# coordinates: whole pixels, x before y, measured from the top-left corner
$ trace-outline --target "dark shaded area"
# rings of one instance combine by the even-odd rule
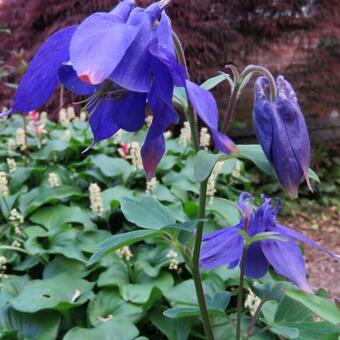
[[[195,81],[202,81],[213,75],[227,63],[233,63],[241,67],[254,60],[253,56],[259,48],[271,50],[271,46],[279,41],[291,42],[292,34],[298,39],[304,39],[310,35],[320,34],[321,40],[317,47],[311,47],[305,62],[291,65],[284,70],[289,80],[293,82],[305,111],[325,115],[340,105],[339,91],[340,87],[340,8],[337,0],[323,0],[259,1],[247,0],[243,1],[233,0],[174,0],[168,10],[175,27],[183,42],[192,76]],[[77,23],[92,12],[109,10],[116,4],[116,0],[70,0],[66,1],[50,0],[6,0],[0,6],[0,24],[10,30],[11,34],[1,33],[0,59],[13,66],[20,66],[18,70],[12,70],[4,80],[8,82],[17,82],[23,69],[23,60],[29,60],[42,42],[53,32],[65,26]],[[0,94],[1,103],[8,106],[14,91],[1,83]],[[226,90],[224,87],[216,94],[220,97],[225,97]],[[140,0],[138,4],[145,6],[152,1]],[[56,99],[47,108],[55,108]],[[65,97],[68,102],[75,98]],[[225,104],[225,98],[221,103]]]

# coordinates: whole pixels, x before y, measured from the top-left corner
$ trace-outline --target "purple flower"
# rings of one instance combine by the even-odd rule
[[[159,1],[144,9],[135,6],[133,1],[123,0],[109,13],[95,13],[87,18],[78,26],[71,26],[55,33],[43,44],[34,57],[20,83],[16,93],[12,109],[4,115],[14,112],[27,112],[36,109],[45,103],[60,82],[67,88],[77,94],[89,96],[86,107],[91,113],[89,121],[93,134],[95,143],[113,136],[120,128],[130,132],[138,131],[144,124],[146,103],[150,106],[153,113],[153,121],[141,150],[145,172],[149,180],[152,176],[165,151],[164,131],[172,124],[178,122],[178,116],[174,109],[172,101],[174,86],[185,87],[190,101],[198,114],[211,130],[217,148],[221,151],[228,153],[236,151],[235,145],[229,138],[218,131],[218,113],[215,100],[210,92],[187,80],[185,70],[178,64],[172,37],[171,22],[164,10],[164,6],[168,1]]]
[[[333,257],[339,258],[339,256],[332,253],[298,232],[277,223],[276,216],[280,208],[279,201],[273,208],[271,204],[271,199],[264,197],[264,202],[255,213],[250,204],[253,199],[251,195],[247,193],[240,194],[238,205],[243,212],[240,223],[232,227],[221,230],[203,236],[204,245],[201,250],[200,265],[203,268],[212,268],[224,265],[228,265],[230,269],[237,266],[242,256],[243,250],[245,245],[245,241],[239,230],[244,231],[246,215],[248,215],[248,219],[249,223],[247,232],[250,238],[264,232],[275,232],[279,236],[285,238],[285,240],[268,239],[251,243],[247,250],[246,257],[245,276],[251,279],[258,279],[266,275],[270,264],[276,273],[287,278],[306,291],[311,291],[306,279],[306,272],[303,257],[297,241],[301,241],[318,249]]]
[[[298,195],[298,188],[303,176],[312,191],[309,180],[308,171],[310,160],[310,142],[308,132],[304,118],[298,103],[296,95],[290,84],[281,75],[276,80],[277,86],[277,98],[275,102],[271,102],[269,98],[269,85],[268,80],[264,77],[259,77],[256,82],[255,87],[255,102],[253,114],[253,119],[257,136],[267,158],[274,168],[278,179],[285,190],[295,199]]]

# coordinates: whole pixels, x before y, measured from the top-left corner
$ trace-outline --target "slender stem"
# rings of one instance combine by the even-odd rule
[[[247,329],[247,332],[249,336],[251,335],[252,331],[253,328],[260,313],[261,309],[263,305],[266,301],[265,299],[262,299],[255,312],[251,320]]]
[[[236,83],[229,100],[228,103],[227,110],[222,122],[222,131],[226,133],[228,130],[231,122],[233,118],[236,104],[238,96],[239,87],[240,86]]]
[[[247,248],[245,247],[244,246],[243,250],[240,267],[240,274],[239,287],[237,299],[237,319],[236,336],[236,340],[239,340],[241,335],[241,315],[243,303],[243,292],[244,276],[245,272],[246,258]]]
[[[188,109],[184,111],[186,118],[189,122],[192,136],[192,140],[194,147],[197,153],[199,146],[197,127],[197,116],[188,100]],[[179,38],[177,34],[173,31],[172,30],[172,35],[176,51],[176,53],[179,63],[184,67],[187,79],[190,80],[190,78],[187,64],[183,47]]]
[[[211,326],[208,312],[206,304],[202,282],[200,276],[199,263],[204,223],[205,222],[201,221],[197,226],[196,235],[193,253],[193,275],[199,306],[201,316],[204,329],[206,335],[209,340],[213,340],[214,338]],[[203,220],[205,218],[206,196],[207,184],[208,180],[204,180],[206,181],[201,182],[200,186],[199,209],[199,219]]]
[[[184,67],[186,74],[187,79],[190,79],[189,74],[188,68],[187,64],[183,47],[181,42],[176,32],[172,31],[172,36],[176,51],[177,59],[178,57],[178,62]]]
[[[208,179],[200,183],[199,208],[199,219],[201,220],[197,225],[195,241],[192,260],[192,273],[194,281],[200,312],[205,334],[208,340],[214,340],[214,337],[210,321],[207,307],[205,299],[203,287],[200,275],[199,263],[204,223],[206,203],[206,196]],[[197,123],[197,118],[196,114],[188,100],[188,108],[185,113],[190,125],[192,140],[196,153],[200,150],[198,138]],[[179,38],[175,32],[173,32],[173,39],[175,46],[178,60],[185,69],[187,79],[190,79],[186,60],[183,48]]]

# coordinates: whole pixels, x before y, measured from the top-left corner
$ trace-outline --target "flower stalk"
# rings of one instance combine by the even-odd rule
[[[200,221],[197,226],[196,231],[195,240],[192,258],[192,273],[199,306],[199,308],[205,334],[208,340],[214,340],[214,337],[207,307],[205,299],[203,287],[200,275],[200,268],[199,264],[200,258],[200,252],[202,240],[206,205],[207,193],[207,187],[208,179],[200,183],[199,202],[199,210],[198,214]],[[186,117],[190,125],[192,142],[196,153],[200,150],[197,127],[197,118],[194,110],[188,101],[189,108],[185,112]],[[179,63],[185,68],[187,79],[189,79],[189,74],[186,60],[183,47],[176,33],[173,31],[172,35]]]

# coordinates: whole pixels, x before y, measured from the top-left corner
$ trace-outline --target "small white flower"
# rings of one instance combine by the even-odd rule
[[[241,171],[241,167],[242,163],[240,161],[236,160],[235,168],[234,169],[232,173],[232,176],[235,178],[239,178],[241,176],[240,171]]]
[[[17,240],[14,240],[11,245],[14,247],[20,248],[21,247],[21,243]]]
[[[0,172],[0,196],[5,197],[3,196],[8,196],[9,194],[8,181],[5,172]]]
[[[75,111],[73,107],[71,106],[70,106],[66,109],[66,113],[69,121],[71,121],[75,119],[76,117]]]
[[[67,126],[69,123],[70,122],[68,117],[68,113],[66,109],[64,108],[62,108],[59,112],[59,123],[63,126]]]
[[[180,271],[178,258],[178,254],[177,252],[173,250],[169,250],[169,251],[166,256],[166,257],[170,259],[169,270],[178,271],[178,272]]]
[[[223,162],[217,162],[215,165],[207,184],[207,196],[212,198],[210,199],[212,199],[216,192],[216,180],[223,166]]]
[[[91,183],[89,187],[90,197],[90,207],[94,214],[99,215],[103,212],[101,190],[97,183]]]
[[[143,169],[143,165],[141,156],[140,147],[138,142],[132,142],[130,148],[130,155],[132,164],[135,170],[142,169]]]
[[[156,177],[154,177],[149,181],[147,181],[146,186],[146,192],[149,194],[153,193],[156,188],[158,183]]]
[[[200,146],[206,149],[209,147],[210,143],[211,137],[209,133],[207,128],[206,127],[202,127],[200,131]]]
[[[26,137],[25,130],[22,128],[18,128],[16,131],[16,145],[20,147],[21,150],[25,150],[26,148]]]
[[[17,144],[15,139],[11,138],[9,140],[8,138],[7,144],[7,148],[8,152],[14,152],[16,150]]]
[[[85,122],[87,118],[87,113],[85,111],[81,111],[79,116],[79,120],[83,122]]]
[[[46,124],[48,118],[47,117],[47,112],[43,111],[45,112],[41,112],[40,115],[40,121],[42,124]]]
[[[133,255],[133,253],[131,251],[129,246],[125,246],[117,250],[116,251],[117,256],[121,259],[125,261],[130,261],[132,259]]]
[[[145,118],[145,120],[146,124],[149,129],[151,125],[153,120],[153,116],[149,115]]]
[[[170,131],[166,131],[164,134],[164,138],[167,140],[171,138],[172,136],[172,132]]]
[[[244,307],[249,309],[251,315],[254,316],[255,313],[258,307],[261,302],[260,298],[255,295],[252,291],[249,291],[249,292],[246,299],[244,303]]]
[[[184,122],[184,127],[180,129],[179,143],[183,146],[187,146],[191,139],[191,131],[189,122],[185,121],[187,122]]]
[[[16,171],[16,163],[15,159],[9,158],[7,158],[6,161],[8,166],[9,172],[10,173],[15,173]]]
[[[24,221],[24,217],[18,212],[16,208],[14,208],[10,211],[9,220],[10,224],[13,228],[16,235],[19,236],[23,235],[23,232],[21,228],[21,223],[22,225]]]
[[[59,175],[57,173],[53,172],[52,172],[48,174],[48,183],[51,188],[54,187],[59,187],[61,185],[61,181]]]

